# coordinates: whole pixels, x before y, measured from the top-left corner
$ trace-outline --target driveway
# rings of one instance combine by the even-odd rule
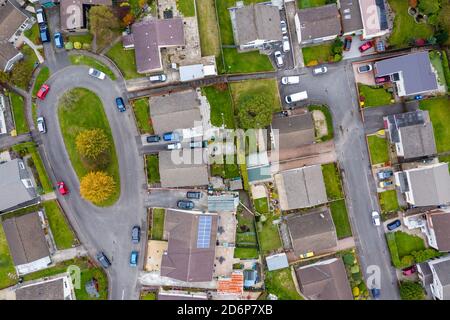
[[[55,47],[53,39],[54,33],[61,31],[60,24],[60,18],[59,5],[51,8],[46,8],[45,11],[47,19],[47,23],[49,28],[51,42],[44,43],[43,45],[45,56],[45,63],[50,69],[52,73],[71,64],[67,58],[67,51],[63,48],[59,49]]]
[[[159,189],[150,189],[148,193],[145,198],[145,205],[149,207],[153,207],[171,209],[177,209],[177,204],[178,200],[187,200],[186,195],[187,191],[195,190],[196,191],[201,191],[197,189]],[[194,210],[199,211],[206,212],[208,208],[207,201],[207,193],[202,191],[202,196],[201,199],[188,199],[194,202],[195,206]]]

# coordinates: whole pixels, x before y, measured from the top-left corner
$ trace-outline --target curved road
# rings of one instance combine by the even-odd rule
[[[138,270],[142,267],[144,240],[138,245],[131,244],[131,229],[133,225],[140,225],[142,230],[146,230],[146,209],[144,208],[145,182],[143,159],[138,153],[136,142],[137,130],[131,114],[129,110],[123,113],[118,112],[114,99],[119,96],[126,96],[117,82],[112,81],[107,77],[104,81],[88,76],[88,67],[82,66],[70,66],[56,71],[46,83],[52,87],[44,101],[38,101],[38,114],[45,117],[48,132],[41,135],[46,156],[51,167],[53,182],[64,181],[68,186],[70,193],[66,196],[57,195],[59,200],[81,241],[89,251],[90,255],[94,258],[98,250],[103,250],[112,262],[112,266],[107,269],[109,280],[109,299],[138,299],[139,295],[137,286]],[[64,143],[60,128],[57,114],[58,100],[65,92],[76,87],[84,87],[96,93],[101,100],[111,128],[119,163],[121,192],[120,197],[114,205],[109,207],[97,207],[82,199],[79,193],[79,180],[71,165]],[[141,258],[138,268],[129,267],[129,258],[131,250],[140,250]]]

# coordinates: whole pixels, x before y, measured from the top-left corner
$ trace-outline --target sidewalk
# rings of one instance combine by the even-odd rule
[[[53,264],[56,264],[64,261],[73,259],[78,257],[87,256],[88,254],[87,250],[82,246],[76,246],[78,247],[63,250],[59,250],[55,252],[53,256],[51,257]]]
[[[29,46],[33,49],[38,59],[40,64],[44,63],[44,59],[38,49],[42,49],[44,47],[41,45],[35,45],[30,39],[23,35],[17,40],[20,42],[22,40]]]
[[[49,193],[48,193],[41,195],[41,200],[44,201],[54,200],[57,199],[56,193],[55,192],[51,192]]]

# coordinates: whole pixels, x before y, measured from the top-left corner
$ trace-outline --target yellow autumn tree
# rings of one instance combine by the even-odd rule
[[[95,129],[85,130],[79,133],[76,138],[76,148],[81,156],[90,160],[97,160],[110,150],[110,143],[108,138],[102,129],[96,128]]]
[[[102,171],[94,171],[89,173],[83,177],[80,183],[80,193],[83,198],[95,204],[99,204],[105,201],[111,197],[114,192],[115,188],[115,182],[113,178]]]

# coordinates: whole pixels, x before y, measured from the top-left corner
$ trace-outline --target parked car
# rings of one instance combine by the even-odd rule
[[[407,268],[403,269],[402,270],[402,274],[406,276],[408,276],[414,274],[417,270],[417,269],[416,265],[414,265]]]
[[[386,225],[387,229],[391,231],[401,226],[401,221],[398,219]]]
[[[69,192],[64,182],[62,181],[61,181],[57,183],[58,190],[61,195],[65,195]]]
[[[328,69],[326,66],[318,66],[320,67],[315,67],[312,71],[313,75],[318,75],[327,73]]]
[[[358,73],[364,73],[372,71],[372,65],[368,64],[367,65],[363,65],[358,67]]]
[[[138,226],[134,226],[133,225],[131,234],[132,242],[132,243],[136,244],[139,243],[140,239],[140,227]]]
[[[371,293],[374,299],[378,299],[379,298],[381,294],[381,290],[378,288],[372,288],[371,291]]]
[[[168,144],[167,147],[168,150],[174,150],[181,149],[181,143],[174,143],[172,144]]]
[[[126,109],[123,99],[121,97],[117,97],[115,100],[116,104],[117,107],[120,112],[125,112],[126,110]]]
[[[130,266],[135,267],[137,266],[138,260],[138,252],[136,251],[132,251],[130,257]]]
[[[96,69],[92,68],[90,68],[89,71],[89,75],[93,77],[97,78],[101,80],[104,80],[106,76],[105,73],[102,72]]]
[[[283,43],[282,48],[283,46],[283,52],[286,52],[290,51],[290,44],[288,36],[283,36]]]
[[[378,179],[383,180],[387,179],[393,176],[393,171],[391,170],[382,170],[384,171],[379,171],[377,174]]]
[[[175,132],[168,132],[163,134],[163,140],[166,141],[180,141],[180,137],[179,133]]]
[[[41,8],[37,9],[36,10],[36,18],[39,25],[47,23],[46,22],[46,17],[43,9]]]
[[[373,45],[372,41],[369,41],[365,43],[359,47],[359,50],[361,53],[364,52],[373,47]]]
[[[110,261],[103,252],[99,252],[96,257],[97,259],[100,263],[105,269],[112,265]]]
[[[299,92],[286,96],[285,99],[286,103],[288,103],[288,104],[296,102],[307,99],[308,97],[307,92],[305,91],[301,91],[303,92]]]
[[[287,32],[287,26],[286,21],[282,20],[281,22],[280,20],[280,25],[282,33],[282,34],[286,34]]]
[[[63,48],[64,46],[62,34],[60,32],[56,32],[54,35],[54,39],[55,45],[57,48]]]
[[[381,84],[391,82],[391,78],[388,74],[388,76],[376,77],[375,79],[375,83],[377,84]]]
[[[189,199],[200,199],[202,195],[202,193],[198,191],[189,191],[186,193],[186,197]]]
[[[378,212],[377,211],[373,211],[371,215],[372,217],[372,221],[375,226],[380,226],[381,222],[380,221],[380,216]]]
[[[46,125],[44,117],[38,117],[37,119],[37,123],[38,131],[41,133],[45,133],[47,132]]]
[[[278,67],[282,67],[284,64],[284,63],[281,52],[280,51],[276,51],[274,54],[275,60]]]
[[[191,141],[189,144],[190,148],[202,148],[203,146],[203,142],[201,141]]]
[[[281,82],[283,85],[292,84],[298,84],[300,81],[300,76],[286,76],[281,78]]]
[[[147,136],[146,140],[148,143],[152,143],[159,142],[161,139],[159,135],[149,135],[151,136]]]
[[[167,76],[164,74],[160,74],[158,75],[154,75],[149,77],[150,82],[154,83],[161,82],[165,82],[167,80]]]
[[[351,36],[347,36],[344,41],[344,48],[343,46],[344,51],[349,51],[351,48],[352,41],[352,37]]]
[[[380,189],[381,188],[385,188],[389,186],[393,185],[393,182],[389,180],[385,181],[383,181],[379,182]]]
[[[193,209],[195,207],[194,202],[193,202],[189,200],[179,200],[177,203],[177,207],[181,209]]]
[[[48,28],[45,24],[41,24],[39,28],[40,39],[42,43],[49,42],[50,42],[50,37],[49,33]]]
[[[48,84],[43,84],[39,90],[36,95],[40,100],[44,100],[50,89],[50,86],[46,85]]]
[[[310,251],[311,252],[309,252],[302,254],[299,255],[299,258],[304,259],[309,258],[314,256],[314,253]]]

